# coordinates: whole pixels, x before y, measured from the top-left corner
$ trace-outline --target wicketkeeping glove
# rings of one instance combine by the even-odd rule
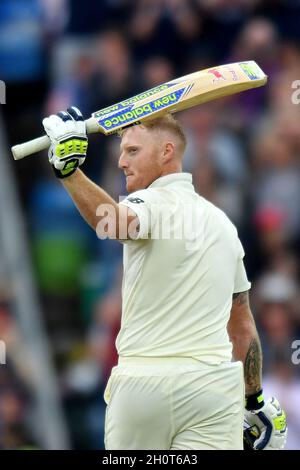
[[[287,433],[286,416],[277,399],[271,396],[265,403],[262,396],[262,391],[260,394],[256,394],[253,401],[253,397],[249,397],[246,404],[245,419],[250,428],[244,430],[244,439],[250,447],[252,446],[253,450],[278,450],[283,449],[286,443]],[[252,407],[256,409],[251,409]]]
[[[72,106],[67,111],[61,111],[56,115],[52,115],[43,120],[43,126],[51,141],[51,145],[49,149],[48,157],[51,164],[57,177],[64,178],[69,176],[74,173],[79,166],[83,163],[86,157],[88,142],[86,131],[86,126],[82,115],[78,108]]]

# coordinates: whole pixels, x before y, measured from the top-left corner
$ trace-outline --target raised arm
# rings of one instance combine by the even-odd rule
[[[59,178],[70,195],[81,214],[91,227],[97,231],[98,236],[116,239],[126,239],[136,235],[139,221],[135,213],[129,208],[124,205],[118,204],[105,191],[95,184],[79,170],[79,166],[83,164],[87,155],[88,141],[86,131],[86,125],[79,109],[75,107],[71,107],[66,111],[62,111],[43,120],[43,124],[51,143],[48,155],[50,164],[52,165],[55,175]]]
[[[106,232],[108,237],[118,239],[127,238],[128,234],[128,228],[136,223],[138,226],[138,221],[135,213],[129,208],[121,204],[117,204],[109,194],[85,176],[83,172],[79,169],[67,178],[61,180],[65,188],[69,193],[82,216],[92,228],[96,230],[99,223],[102,217],[106,226]],[[120,227],[123,227],[123,232],[121,233]]]

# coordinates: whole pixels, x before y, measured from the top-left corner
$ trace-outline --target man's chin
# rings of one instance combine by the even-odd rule
[[[130,177],[126,179],[126,189],[128,193],[131,193],[140,190],[146,189],[149,186],[147,186],[137,179],[132,178],[134,177],[128,176]]]
[[[131,193],[135,191],[134,186],[132,184],[128,183],[126,185],[126,189],[128,193]]]
[[[137,182],[131,181],[127,181],[126,184],[126,189],[128,193],[131,193],[136,191],[140,189],[143,189],[139,187],[136,183]]]

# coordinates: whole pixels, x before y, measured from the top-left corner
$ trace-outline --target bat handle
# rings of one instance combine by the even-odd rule
[[[13,147],[11,149],[14,159],[15,160],[19,160],[34,153],[41,151],[49,147],[50,145],[50,141],[49,137],[45,135],[46,136],[40,137],[22,144],[16,145]]]
[[[15,160],[19,160],[38,152],[47,149],[50,145],[50,138],[46,135],[35,139],[15,146],[11,148],[12,153]],[[99,132],[99,127],[95,118],[90,118],[84,122],[86,122],[87,134]]]

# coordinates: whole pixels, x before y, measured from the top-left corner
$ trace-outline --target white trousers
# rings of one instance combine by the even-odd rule
[[[104,397],[107,404],[105,424],[105,447],[109,450],[166,450],[243,449],[244,380],[242,362],[223,363],[216,366],[211,366],[189,358],[120,358],[118,366],[114,367],[106,388]]]

